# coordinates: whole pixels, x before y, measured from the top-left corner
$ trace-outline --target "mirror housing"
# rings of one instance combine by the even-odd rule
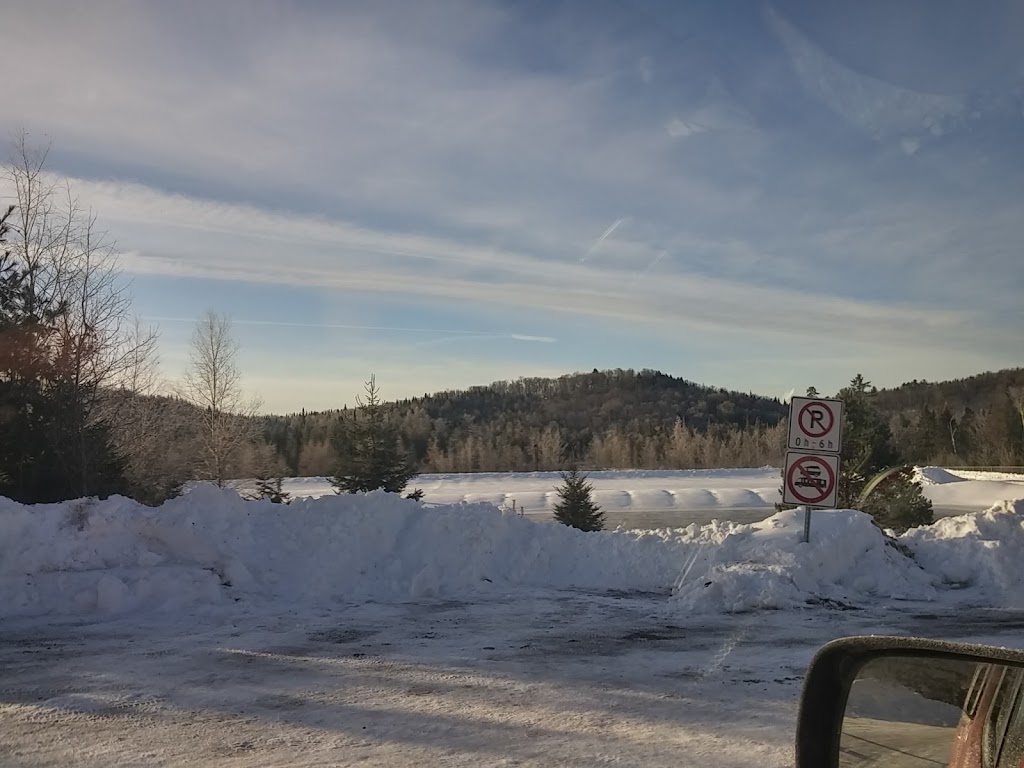
[[[813,658],[806,674],[799,708],[796,738],[796,768],[836,768],[839,764],[840,742],[847,703],[852,684],[865,664],[876,659],[905,657],[917,659],[955,660],[964,662],[1001,664],[1012,667],[1024,667],[1024,651],[982,645],[958,643],[907,637],[866,636],[839,639],[823,646]]]

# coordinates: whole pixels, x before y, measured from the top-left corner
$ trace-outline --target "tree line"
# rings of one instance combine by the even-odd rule
[[[418,467],[425,472],[548,471],[564,468],[569,460],[606,468],[646,468],[744,466],[769,464],[779,459],[785,440],[780,424],[788,408],[780,400],[704,386],[652,370],[618,370],[565,375],[556,379],[521,379],[386,403],[389,418],[396,424],[403,446]],[[334,423],[347,417],[349,409],[266,417],[267,436],[291,475],[328,475],[334,457],[329,444]]]
[[[653,371],[616,370],[567,375],[556,379],[529,379],[387,403],[388,418],[396,425],[404,449],[423,472],[548,471],[562,469],[572,461],[593,469],[674,469],[780,465],[785,452],[788,406],[777,399],[705,387]],[[909,463],[955,466],[1024,466],[1024,369],[1018,368],[935,384],[916,382],[893,389],[870,388],[864,393],[891,434],[892,443]],[[330,444],[331,426],[350,411],[342,410],[265,417],[266,435],[290,475],[327,475],[335,459]]]

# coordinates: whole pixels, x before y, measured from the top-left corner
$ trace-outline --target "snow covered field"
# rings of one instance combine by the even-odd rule
[[[595,489],[594,500],[608,511],[631,509],[644,511],[713,510],[724,508],[771,508],[779,498],[780,470],[769,468],[754,469],[597,471],[587,474]],[[413,484],[424,491],[426,502],[441,504],[485,502],[496,506],[511,505],[513,501],[528,514],[549,514],[557,500],[555,489],[561,482],[558,472],[518,473],[473,473],[427,474],[417,477]],[[284,488],[295,496],[314,497],[334,493],[328,478],[287,478]]]
[[[781,472],[773,467],[748,469],[599,471],[588,474],[595,489],[594,499],[605,511],[610,527],[653,528],[708,522],[716,518],[750,523],[771,514],[780,498]],[[557,499],[555,489],[561,482],[557,472],[521,473],[427,474],[416,478],[415,486],[424,490],[426,502],[434,504],[487,503],[499,506],[514,504],[528,515],[549,518]],[[1024,496],[1024,475],[977,472],[954,472],[934,467],[919,470],[925,493],[932,501],[938,517],[984,510],[995,504]],[[328,478],[287,478],[283,488],[295,497],[317,497],[334,493]]]
[[[791,765],[795,707],[803,672],[816,647],[834,637],[865,632],[929,635],[1024,647],[1024,500],[941,521],[890,541],[861,512],[815,512],[810,544],[801,543],[802,514],[785,511],[751,525],[723,522],[671,530],[586,533],[510,515],[484,503],[428,507],[384,494],[301,499],[288,506],[244,501],[236,493],[203,486],[154,510],[124,499],[28,507],[0,499],[0,765],[306,766],[311,765]],[[939,471],[922,470],[932,487],[992,482],[1024,499],[1024,485],[1001,480],[944,480]],[[715,490],[750,490],[748,470],[714,476]]]

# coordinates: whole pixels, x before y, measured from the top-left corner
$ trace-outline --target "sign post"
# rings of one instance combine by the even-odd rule
[[[790,412],[788,449],[784,473],[783,503],[803,506],[805,511],[803,542],[809,542],[811,511],[816,508],[834,508],[837,501],[842,441],[842,401],[811,398],[792,398]]]

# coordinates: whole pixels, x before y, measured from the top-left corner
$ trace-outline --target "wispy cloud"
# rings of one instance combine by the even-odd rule
[[[444,345],[455,343],[473,342],[482,340],[491,341],[511,341],[546,344],[555,344],[558,340],[554,337],[512,333],[477,333],[475,334],[463,334],[448,336],[417,342],[415,346],[426,347]]]
[[[231,322],[237,325],[338,330],[378,331],[382,332],[434,334],[438,333],[453,334],[453,338],[470,337],[503,337],[529,341],[555,342],[555,339],[516,334],[501,334],[485,331],[458,329],[441,329],[425,327],[406,327],[327,323],[311,323],[239,318],[232,318]],[[176,317],[148,315],[142,319],[157,323],[195,323],[197,318]]]
[[[113,220],[150,225],[155,230],[141,232],[123,258],[125,269],[140,274],[256,282],[347,291],[416,296],[520,307],[648,324],[669,335],[679,328],[836,338],[878,346],[898,346],[912,343],[930,347],[975,343],[978,319],[965,310],[915,308],[840,298],[816,290],[796,291],[678,270],[660,276],[654,284],[634,281],[643,268],[578,263],[479,246],[427,235],[400,234],[260,209],[168,195],[137,185],[121,185],[75,180],[83,197]],[[649,265],[657,261],[661,252],[636,241],[628,246]],[[168,241],[179,246],[176,255],[166,253]],[[283,243],[291,249],[287,261],[280,258]]]
[[[652,19],[630,5],[541,4],[533,10],[489,0],[329,4],[160,2],[54,7],[41,0],[17,0],[4,14],[4,54],[12,61],[33,61],[5,83],[0,129],[10,129],[13,115],[55,138],[54,170],[69,177],[125,249],[125,269],[142,276],[217,281],[226,294],[244,282],[371,298],[387,306],[371,323],[312,327],[401,335],[493,339],[543,358],[546,339],[569,339],[562,326],[577,324],[595,357],[609,334],[622,334],[622,354],[654,338],[672,361],[686,340],[707,340],[706,349],[734,349],[740,340],[808,359],[875,359],[907,370],[925,360],[1005,360],[1024,353],[1018,325],[1024,278],[1018,247],[1024,233],[1017,208],[1024,184],[1019,138],[1024,69],[1013,22],[989,13],[989,40],[928,51],[928,35],[903,39],[875,21],[899,8],[833,9],[787,1],[726,11],[713,4],[668,4]],[[434,318],[407,307],[426,304],[459,309]],[[866,14],[858,53],[850,14]],[[982,72],[950,85],[939,70]],[[462,313],[473,332],[447,330],[450,317]]]
[[[962,94],[925,93],[896,85],[854,71],[838,62],[812,43],[789,21],[769,7],[765,13],[771,25],[791,55],[794,66],[802,82],[811,94],[852,124],[872,137],[914,141],[908,137],[935,130],[935,135],[951,130],[964,119],[967,109],[966,100]]]

